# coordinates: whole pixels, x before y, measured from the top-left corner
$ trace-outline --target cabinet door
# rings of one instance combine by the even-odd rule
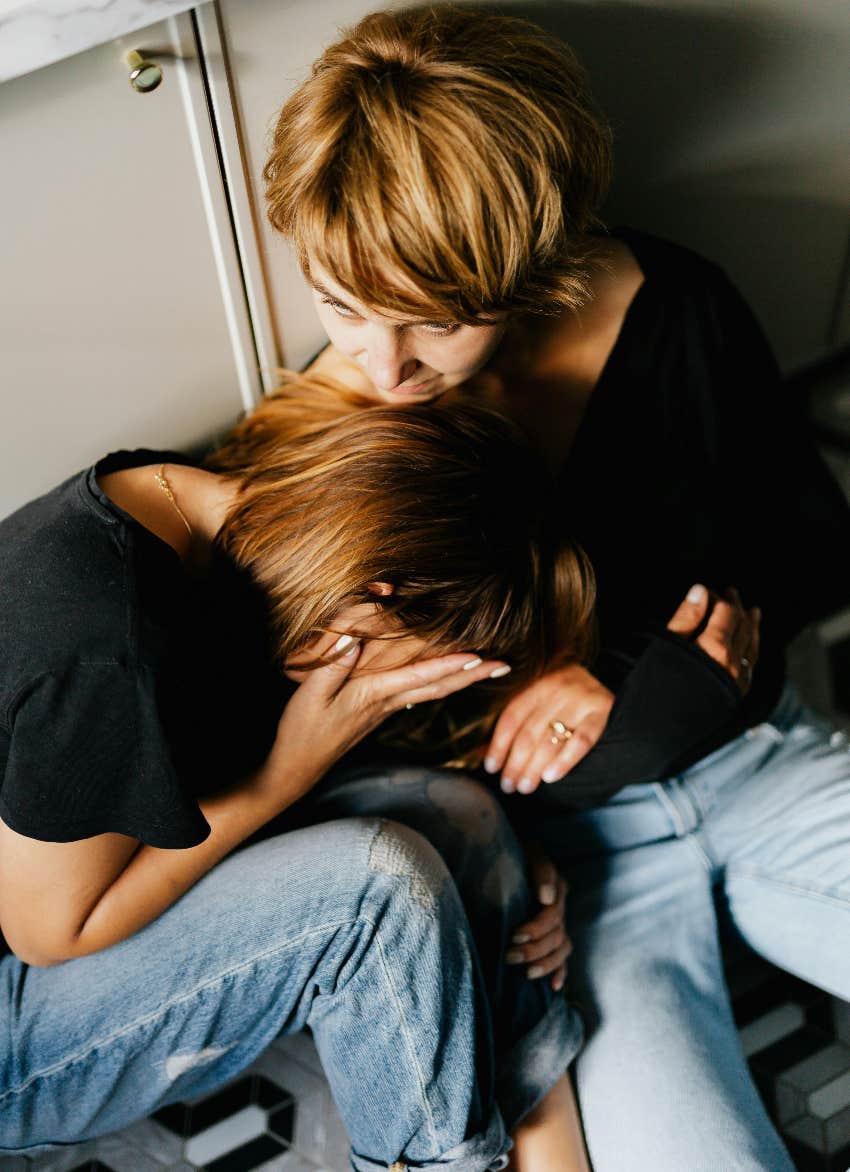
[[[0,157],[4,161],[0,200],[0,516],[112,449],[144,446],[187,448],[201,445],[234,421],[253,396],[256,370],[243,295],[189,16],[154,26],[0,86]],[[158,89],[142,95],[131,90],[123,54],[133,47],[162,64],[165,78]]]

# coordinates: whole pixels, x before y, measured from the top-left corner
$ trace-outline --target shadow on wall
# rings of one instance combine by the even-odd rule
[[[533,20],[572,45],[589,72],[596,99],[615,129],[616,178],[604,215],[609,224],[628,223],[685,243],[722,264],[756,309],[786,371],[811,362],[849,339],[837,313],[848,245],[848,193],[850,189],[846,65],[850,55],[850,31],[838,0],[790,0],[783,6],[667,7],[602,3],[532,3],[499,4],[498,10]]]

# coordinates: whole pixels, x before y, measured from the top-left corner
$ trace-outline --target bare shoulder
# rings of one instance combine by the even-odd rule
[[[644,275],[631,249],[624,243],[614,238],[605,238],[600,243],[591,273],[591,298],[577,312],[565,312],[553,319],[547,319],[535,340],[537,344],[534,362],[534,371],[542,376],[560,376],[577,389],[584,388],[589,394],[595,385],[616,342],[631,303],[644,281]]]

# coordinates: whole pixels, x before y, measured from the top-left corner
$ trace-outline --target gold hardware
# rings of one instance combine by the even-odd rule
[[[153,61],[144,59],[141,53],[136,50],[130,50],[123,59],[130,70],[129,81],[132,88],[139,93],[147,93],[152,91],[160,85],[163,79],[163,72],[161,67]]]

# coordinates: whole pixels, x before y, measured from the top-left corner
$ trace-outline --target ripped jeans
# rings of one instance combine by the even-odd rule
[[[8,954],[0,962],[0,1154],[68,1144],[117,1130],[167,1104],[211,1091],[243,1070],[279,1034],[310,1028],[352,1143],[351,1163],[358,1172],[389,1167],[479,1172],[504,1167],[510,1129],[555,1083],[577,1051],[582,1027],[563,999],[501,962],[509,935],[534,910],[518,845],[497,805],[482,787],[452,773],[371,770],[327,780],[292,813],[312,823],[246,846],[218,865],[170,909],[135,936],[102,952],[49,968],[30,967]]]
[[[569,981],[587,1019],[587,1041],[577,1065],[578,1089],[590,1156],[595,1172],[793,1172],[793,1165],[758,1096],[741,1049],[723,973],[717,907],[749,946],[774,964],[846,1000],[850,1000],[850,755],[847,737],[803,706],[789,685],[770,718],[676,777],[658,784],[628,786],[601,808],[542,819],[539,834],[570,879],[569,924],[575,946]]]

